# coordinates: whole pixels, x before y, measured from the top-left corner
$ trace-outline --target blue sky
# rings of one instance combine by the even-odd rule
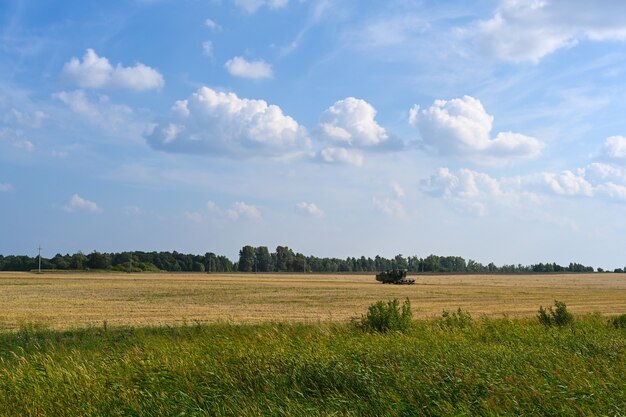
[[[168,0],[84,1],[8,0],[0,9],[0,254],[34,254],[41,243],[45,255],[80,251],[169,250],[197,253],[212,251],[235,258],[242,245],[287,245],[300,252],[321,256],[455,255],[496,264],[573,261],[607,268],[624,267],[626,240],[626,3],[621,1],[543,0],[458,1],[244,0]]]

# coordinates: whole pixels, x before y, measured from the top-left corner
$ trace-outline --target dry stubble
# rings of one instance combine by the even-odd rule
[[[410,298],[415,317],[428,317],[459,307],[477,316],[533,316],[540,305],[552,304],[555,299],[565,301],[572,312],[614,314],[626,312],[626,274],[516,275],[438,275],[416,276],[416,284],[412,286],[383,285],[375,281],[373,275],[271,274],[175,274],[56,273],[52,274],[0,273],[0,330],[13,330],[26,323],[38,323],[57,329],[101,325],[105,321],[111,325],[173,325],[185,323],[225,321],[239,323],[275,321],[307,322],[328,321],[344,322],[361,315],[372,302],[394,298]]]

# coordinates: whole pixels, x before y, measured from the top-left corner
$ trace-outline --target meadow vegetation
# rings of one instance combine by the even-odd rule
[[[442,317],[412,321],[403,332],[389,331],[384,333],[365,331],[359,324],[317,324],[269,323],[254,325],[224,324],[113,328],[104,325],[78,330],[57,331],[25,326],[18,331],[0,334],[0,416],[331,416],[440,416],[479,415],[621,416],[626,415],[626,330],[598,315],[577,316],[573,324],[561,327],[541,325],[536,317],[523,319],[467,319],[467,314],[457,311]]]

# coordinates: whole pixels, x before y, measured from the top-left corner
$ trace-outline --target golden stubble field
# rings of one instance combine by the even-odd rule
[[[361,315],[374,301],[409,297],[416,317],[431,317],[440,315],[443,310],[462,308],[474,315],[523,317],[535,315],[540,305],[552,304],[555,299],[565,302],[574,314],[598,312],[606,315],[626,313],[626,274],[516,275],[437,275],[415,276],[416,284],[411,286],[384,285],[375,281],[374,275],[275,274],[176,274],[52,273],[48,274],[14,273],[0,273],[0,330],[13,330],[27,324],[40,324],[56,329],[107,325],[171,325],[216,322],[253,323],[271,321],[310,322],[344,322]]]

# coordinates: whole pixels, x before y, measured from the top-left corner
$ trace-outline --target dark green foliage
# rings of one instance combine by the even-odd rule
[[[459,308],[457,311],[450,312],[446,310],[443,311],[442,316],[440,320],[440,326],[448,329],[452,329],[457,328],[461,329],[472,326],[475,323],[470,313]]]
[[[410,303],[407,297],[401,306],[398,299],[388,300],[390,301],[379,301],[369,306],[367,314],[361,317],[360,326],[364,331],[373,332],[385,333],[389,331],[396,331],[403,332],[407,331],[411,324],[412,313]]]
[[[234,271],[253,272],[377,272],[398,268],[406,269],[411,273],[557,273],[569,272],[584,273],[594,272],[594,268],[575,263],[563,266],[552,263],[528,265],[506,265],[498,266],[493,263],[485,265],[471,259],[467,261],[459,256],[446,256],[430,255],[424,258],[413,256],[405,257],[400,254],[390,259],[378,256],[373,259],[368,257],[328,258],[320,258],[297,253],[285,246],[278,246],[272,254],[266,246],[254,247],[247,245],[241,249],[238,262],[234,263],[227,257],[208,252],[204,256],[171,252],[144,252],[140,251],[116,253],[101,253],[95,252],[87,256],[80,253],[71,256],[58,254],[51,259],[42,258],[42,269],[73,270],[95,269],[104,270],[130,261],[131,257],[135,261],[153,265],[161,271],[191,271],[202,272],[199,263],[203,264],[206,272],[230,272]],[[20,256],[0,256],[0,271],[28,271],[38,268],[38,257]]]
[[[610,319],[610,323],[616,328],[626,329],[626,314],[621,314],[621,315],[614,317]]]
[[[538,319],[540,323],[546,326],[556,326],[561,327],[569,325],[573,322],[574,318],[572,314],[568,311],[565,303],[560,301],[555,301],[554,308],[550,305],[547,310],[542,306],[540,308],[538,314]]]

